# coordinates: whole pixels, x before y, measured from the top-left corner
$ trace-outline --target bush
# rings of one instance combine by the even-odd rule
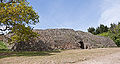
[[[120,47],[120,39],[116,39],[115,42],[118,47]]]
[[[4,42],[3,44],[3,41],[0,41],[0,49],[7,49],[7,47]]]
[[[105,33],[98,34],[96,35],[108,37],[109,36],[109,32],[103,32]]]

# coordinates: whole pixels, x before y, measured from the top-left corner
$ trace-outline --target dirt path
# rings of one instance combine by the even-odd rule
[[[60,53],[50,53],[53,55],[45,56],[27,56],[13,57],[9,57],[0,59],[0,64],[120,64],[120,48],[99,48],[99,49],[81,50],[80,49],[72,50],[61,51]]]
[[[118,53],[114,53],[109,55],[104,56],[92,59],[86,61],[74,63],[77,64],[120,64],[120,50]]]

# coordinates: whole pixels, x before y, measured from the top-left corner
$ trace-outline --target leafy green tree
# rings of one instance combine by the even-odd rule
[[[110,35],[109,35],[117,45],[118,46],[120,47],[120,23],[116,24],[111,24],[110,30],[109,31]]]
[[[9,41],[11,43],[13,43],[23,41],[29,41],[32,37],[32,39],[38,35],[34,32],[33,33],[33,28],[29,25],[34,25],[39,22],[39,17],[37,13],[36,14],[35,10],[33,10],[32,6],[27,5],[29,4],[27,1],[23,0],[9,0],[8,2],[4,0],[1,0],[0,7],[0,24],[1,26],[5,26],[5,29],[0,29],[2,31],[10,30],[13,34]]]
[[[88,31],[89,32],[96,35],[99,34],[106,32],[108,32],[109,28],[108,27],[103,25],[104,24],[100,24],[100,26],[95,29],[94,27],[89,28]]]
[[[88,32],[93,33],[91,34],[95,34],[95,28],[93,27],[89,27]]]
[[[110,28],[108,28],[108,27],[101,24],[100,26],[95,29],[95,35],[103,36],[108,37],[109,37],[115,42],[118,47],[120,47],[120,22],[117,23],[119,24],[113,24],[115,23],[111,24]],[[91,30],[91,32],[92,32],[92,31]]]
[[[108,29],[108,27],[103,25],[104,24],[100,24],[100,27],[96,28],[96,34],[105,33],[103,32],[108,32],[109,27]]]
[[[120,38],[118,39],[116,39],[115,42],[118,47],[120,47]]]

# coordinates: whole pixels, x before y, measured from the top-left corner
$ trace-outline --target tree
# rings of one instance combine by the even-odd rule
[[[0,0],[1,3],[20,3],[22,1],[27,1],[25,0]]]
[[[108,32],[109,28],[108,27],[103,25],[104,24],[100,24],[100,26],[95,29],[94,27],[89,28],[88,31],[89,32],[95,35],[100,34],[106,32]]]
[[[102,33],[99,31],[101,31],[100,27],[97,27],[95,33],[95,35]]]
[[[5,29],[0,29],[1,31],[5,31],[8,30],[13,33],[12,37],[10,38],[9,42],[13,43],[23,41],[28,41],[32,38],[36,37],[37,35],[37,33],[33,32],[33,28],[29,25],[34,25],[39,22],[39,17],[37,13],[32,9],[32,6],[28,6],[29,3],[24,0],[9,0],[8,2],[3,0],[1,0],[0,7],[0,11],[1,9],[0,14],[0,24],[1,26],[5,26]]]
[[[92,28],[89,28],[89,31],[87,31],[92,33],[93,31],[96,32],[93,34],[101,36],[109,37],[115,42],[118,47],[120,47],[120,22],[117,23],[119,24],[113,24],[115,23],[111,24],[110,28],[108,28],[108,27],[101,24],[100,24],[99,28],[98,26],[95,30],[92,29],[94,28],[90,29]]]
[[[120,47],[120,23],[116,24],[111,24],[110,30],[109,31],[110,35],[109,35],[113,40],[116,44],[116,45]]]
[[[95,34],[95,28],[93,27],[88,27],[90,28],[86,30],[89,30],[87,31],[93,34]]]
[[[100,24],[100,27],[96,28],[96,34],[100,34],[106,32],[108,32],[109,27],[108,29],[108,27],[103,25],[104,24]]]

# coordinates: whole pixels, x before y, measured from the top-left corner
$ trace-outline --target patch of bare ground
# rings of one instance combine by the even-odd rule
[[[89,60],[81,62],[77,62],[73,64],[120,64],[120,52],[116,52],[116,53],[109,54],[104,56],[100,56],[95,58],[93,58]]]
[[[62,51],[59,53],[49,53],[52,55],[46,56],[33,56],[25,57],[27,56],[13,57],[9,57],[0,59],[0,64],[77,64],[75,63],[80,64],[80,62],[88,61],[92,59],[95,59],[99,57],[102,57],[113,54],[118,53],[120,52],[120,48],[99,48],[97,49],[88,49],[80,50],[82,49],[68,50]]]

